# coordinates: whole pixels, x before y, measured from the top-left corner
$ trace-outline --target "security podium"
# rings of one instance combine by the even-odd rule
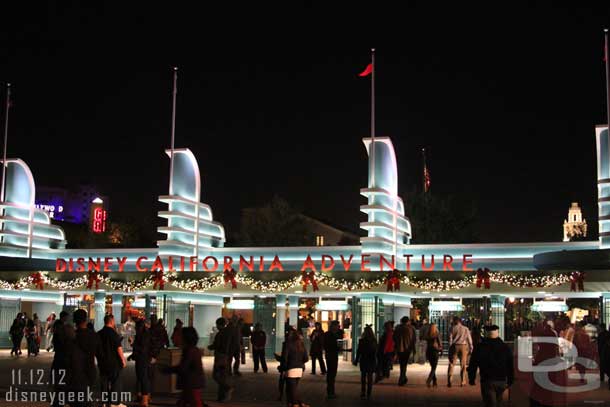
[[[162,373],[161,369],[164,367],[173,366],[177,366],[180,362],[182,351],[180,348],[174,347],[169,348],[163,348],[160,352],[156,364],[152,365],[154,372],[154,377],[152,385],[152,389],[153,393],[175,393],[179,391],[176,386],[177,384],[177,374],[172,374],[170,375]]]

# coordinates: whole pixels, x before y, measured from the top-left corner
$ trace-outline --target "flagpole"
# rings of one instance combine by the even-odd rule
[[[175,130],[176,107],[177,87],[177,74],[178,68],[173,66],[173,91],[172,112],[171,135],[171,141],[170,164],[170,175],[169,192],[171,196],[172,192],[173,182],[174,162],[174,152]]]
[[[2,181],[0,195],[0,202],[4,202],[5,191],[6,171],[7,149],[8,130],[9,116],[10,104],[11,84],[7,83],[6,103],[5,112],[4,142],[3,147],[3,154],[2,177]]]
[[[608,126],[608,132],[610,132],[610,62],[608,56],[610,55],[608,52],[608,29],[604,27],[604,58],[606,61],[606,107],[608,116],[606,117]]]
[[[422,148],[423,164],[423,170],[424,170],[422,175],[423,185],[423,189],[424,193],[427,192],[426,183],[426,161],[425,148]]]
[[[371,76],[372,74],[371,83],[371,130],[371,168],[372,166],[371,175],[371,187],[375,187],[375,50],[373,47],[371,50],[371,65],[372,69]]]

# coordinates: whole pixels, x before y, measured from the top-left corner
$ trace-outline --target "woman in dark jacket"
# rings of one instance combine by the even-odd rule
[[[174,373],[178,375],[177,379],[177,388],[182,390],[179,405],[194,407],[202,407],[203,405],[201,392],[204,387],[205,381],[202,360],[202,354],[197,345],[199,338],[196,330],[192,327],[182,328],[181,336],[182,342],[182,354],[179,366],[163,368],[163,372],[169,374]]]
[[[140,406],[144,407],[148,406],[151,389],[150,377],[152,353],[152,345],[150,332],[145,326],[144,320],[139,320],[136,324],[136,333],[133,345],[133,351],[130,359],[135,360],[136,380],[136,386],[137,392],[140,397]]]
[[[11,355],[15,354],[16,357],[21,354],[21,344],[23,337],[23,328],[21,322],[21,314],[18,314],[10,328],[10,335],[13,346],[11,351]]]
[[[388,321],[384,323],[384,332],[381,337],[378,345],[377,364],[377,372],[375,382],[379,382],[384,378],[389,378],[395,354],[395,349],[393,337],[394,336],[393,321]]]
[[[436,370],[439,358],[439,356],[442,352],[442,344],[437,326],[435,323],[430,324],[430,325],[426,339],[427,344],[426,349],[426,357],[430,364],[431,368],[429,375],[426,381],[427,386],[430,387],[431,384],[436,387],[437,385]]]
[[[323,346],[324,332],[322,326],[320,322],[315,322],[315,328],[311,334],[310,337],[311,344],[310,349],[310,353],[312,364],[312,370],[311,374],[316,375],[316,361],[318,361],[320,366],[320,370],[322,375],[326,374],[326,368],[325,363],[323,357]]]
[[[373,381],[373,374],[376,370],[377,363],[376,359],[377,351],[377,343],[375,334],[370,325],[366,325],[358,344],[357,352],[355,361],[353,362],[354,366],[360,364],[361,380],[361,399],[369,400],[371,396]]]
[[[289,334],[281,359],[281,369],[284,373],[286,378],[287,404],[288,407],[310,407],[306,404],[302,403],[299,399],[297,394],[298,384],[305,368],[305,364],[309,359],[304,344],[303,339],[299,331],[293,330]]]

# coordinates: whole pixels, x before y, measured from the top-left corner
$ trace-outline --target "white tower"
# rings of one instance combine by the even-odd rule
[[[568,219],[564,220],[563,229],[564,233],[563,240],[566,242],[572,240],[577,237],[587,237],[587,224],[585,219],[583,219],[581,209],[577,202],[572,202],[568,212]]]

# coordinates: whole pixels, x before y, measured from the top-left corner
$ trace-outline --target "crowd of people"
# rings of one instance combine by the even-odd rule
[[[27,355],[38,356],[42,335],[46,336],[47,351],[55,351],[52,366],[56,377],[66,377],[55,384],[56,406],[70,393],[75,394],[96,388],[109,396],[109,406],[122,406],[124,394],[121,388],[121,373],[129,361],[135,361],[136,392],[139,405],[145,407],[149,405],[155,373],[178,374],[178,386],[182,391],[180,399],[184,406],[205,406],[200,395],[205,383],[202,360],[203,352],[198,347],[199,335],[193,327],[186,327],[178,318],[171,336],[171,344],[182,349],[181,363],[176,366],[160,366],[157,361],[162,348],[170,346],[170,338],[162,320],[155,317],[135,320],[135,334],[126,339],[133,352],[127,358],[124,351],[125,342],[112,315],[105,315],[103,327],[96,333],[86,311],[78,309],[71,316],[63,310],[57,319],[54,313],[49,316],[44,327],[35,313],[30,319],[25,312],[18,313],[9,331],[13,344],[11,355],[20,356],[22,339],[27,338]],[[513,356],[511,348],[499,338],[499,329],[496,325],[466,324],[458,317],[454,317],[448,330],[448,341],[444,342],[438,325],[424,319],[415,323],[405,316],[398,324],[386,320],[379,339],[372,326],[366,325],[357,343],[353,364],[359,367],[361,382],[360,396],[364,400],[371,399],[374,385],[389,378],[396,363],[399,367],[397,386],[408,384],[408,367],[419,343],[425,344],[425,359],[431,367],[425,383],[429,387],[438,387],[437,370],[439,358],[445,352],[444,343],[449,361],[446,376],[447,387],[453,387],[455,366],[460,362],[459,385],[474,384],[479,371],[481,395],[485,406],[497,405],[514,380]],[[281,351],[274,355],[278,362],[278,400],[286,400],[287,407],[307,407],[299,395],[299,383],[311,359],[311,375],[325,375],[327,399],[337,398],[335,386],[344,333],[338,321],[331,321],[326,332],[319,321],[306,339],[306,330],[293,327],[287,323]],[[231,399],[234,388],[228,376],[241,376],[240,365],[245,364],[246,340],[251,347],[254,371],[268,373],[266,349],[268,336],[259,322],[252,329],[239,317],[217,319],[215,333],[208,347],[215,354],[211,377],[218,384],[217,401],[225,402]],[[534,360],[560,356],[569,360],[575,353],[571,347],[576,347],[578,356],[599,362],[601,380],[610,375],[610,333],[597,321],[589,319],[573,324],[567,316],[554,319],[547,319],[531,326],[531,335],[556,337],[558,344],[534,347]],[[587,366],[574,363],[583,380]],[[79,402],[69,404],[74,406],[87,405]]]

